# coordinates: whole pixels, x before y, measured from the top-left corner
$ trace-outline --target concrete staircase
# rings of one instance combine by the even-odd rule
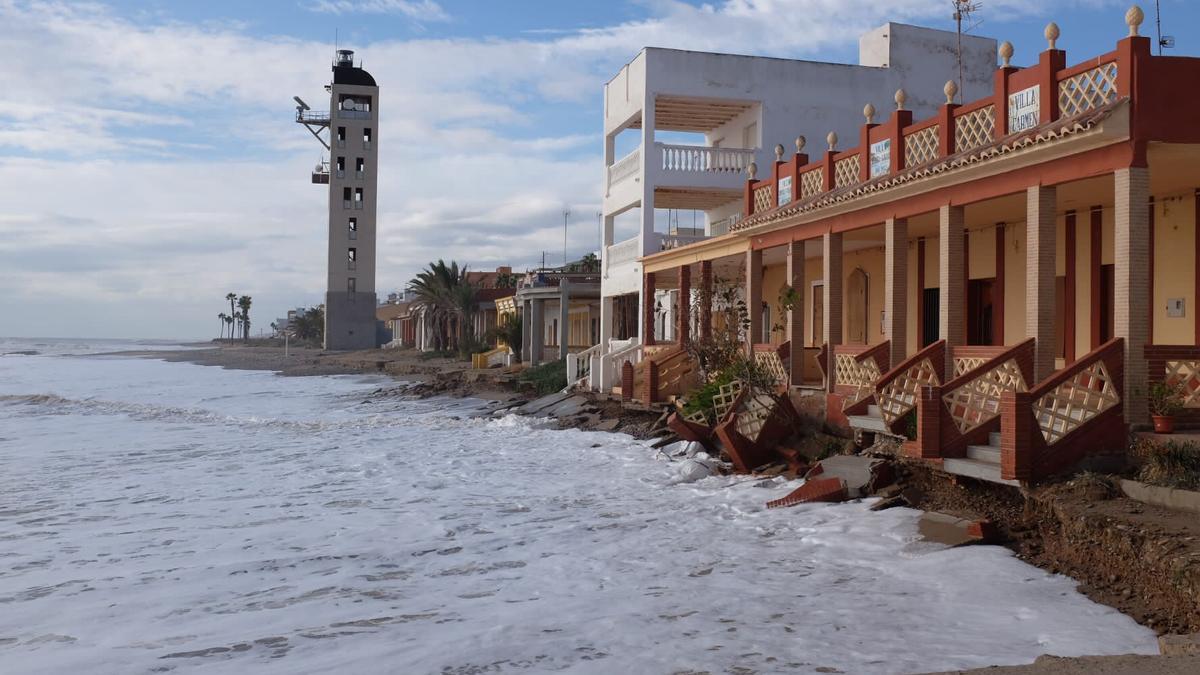
[[[882,417],[879,406],[869,404],[867,414],[863,415],[848,415],[847,419],[851,428],[857,430],[873,433],[879,433],[893,436],[895,435],[887,426]]]
[[[999,432],[992,432],[989,436],[988,445],[974,445],[968,446],[965,458],[947,458],[943,460],[943,469],[949,473],[1000,484],[1018,486],[1019,482],[1015,480],[1006,480],[1001,478],[1001,440]]]

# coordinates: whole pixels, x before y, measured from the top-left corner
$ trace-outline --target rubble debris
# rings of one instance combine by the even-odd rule
[[[846,489],[840,478],[819,478],[807,480],[803,485],[784,497],[776,500],[769,501],[766,505],[768,509],[788,507],[803,503],[818,502],[838,502],[847,500]]]

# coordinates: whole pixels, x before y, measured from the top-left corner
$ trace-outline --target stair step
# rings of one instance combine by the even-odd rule
[[[888,434],[892,433],[880,416],[864,415],[848,415],[847,419],[850,427],[867,431],[879,432]]]
[[[991,445],[970,445],[967,449],[966,454],[967,458],[980,461],[999,465],[1001,461],[1001,448]]]
[[[882,414],[881,410],[879,406],[874,404],[869,404],[867,411],[867,415],[873,417],[877,417],[882,418]]]
[[[1001,447],[1001,432],[991,432],[989,435],[989,445],[997,447]]]
[[[1005,485],[1019,486],[1019,482],[1015,480],[1005,480],[1000,477],[1000,467],[998,463],[985,462],[973,459],[953,458],[943,459],[943,470],[949,473]]]

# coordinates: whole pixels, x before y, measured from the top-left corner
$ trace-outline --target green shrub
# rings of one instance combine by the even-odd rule
[[[689,416],[697,412],[702,412],[709,426],[720,421],[715,419],[715,405],[714,400],[722,386],[727,385],[735,379],[731,372],[725,371],[717,375],[715,379],[690,392],[687,396],[683,410],[684,416]]]
[[[537,394],[544,395],[560,391],[567,386],[566,369],[566,360],[558,360],[531,367],[523,371],[518,377],[519,381],[532,383]]]
[[[916,408],[908,412],[903,419],[904,425],[904,433],[907,440],[914,441],[917,437],[917,413]]]

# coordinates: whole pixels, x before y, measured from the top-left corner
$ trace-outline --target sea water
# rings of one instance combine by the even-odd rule
[[[475,418],[477,402],[372,396],[384,381],[355,376],[294,378],[124,356],[79,356],[147,344],[7,341],[0,347],[0,523],[0,671],[7,673],[516,673],[826,672],[904,673],[1029,662],[1039,655],[1156,653],[1154,634],[1123,615],[1080,596],[1071,580],[1027,565],[999,546],[949,549],[918,541],[915,510],[868,511],[870,501],[766,510],[763,505],[799,484],[722,476],[682,485],[673,480],[678,466],[628,435],[549,430],[526,418]]]

